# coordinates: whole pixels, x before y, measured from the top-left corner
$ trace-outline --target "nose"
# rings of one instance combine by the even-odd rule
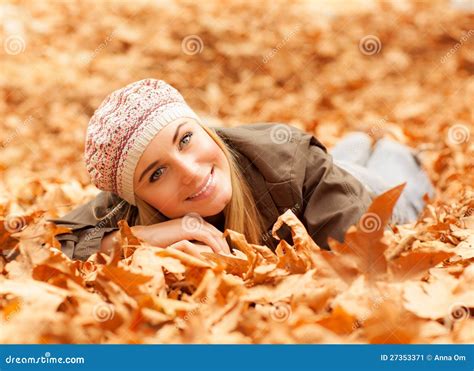
[[[199,180],[199,167],[197,163],[192,160],[188,158],[183,158],[179,160],[178,159],[177,164],[178,168],[181,174],[181,182],[186,186],[190,184],[194,181]]]

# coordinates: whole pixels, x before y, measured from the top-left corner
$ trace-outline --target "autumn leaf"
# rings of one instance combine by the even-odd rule
[[[331,250],[340,256],[344,256],[345,260],[350,260],[355,263],[360,273],[364,274],[371,280],[379,279],[387,273],[387,264],[385,253],[388,246],[382,240],[384,234],[384,230],[392,214],[393,209],[406,184],[402,184],[385,192],[375,198],[365,214],[364,213],[355,227],[351,227],[345,235],[344,242],[341,243],[333,239],[328,240]],[[333,265],[337,265],[337,258],[326,255]]]
[[[9,215],[5,217],[0,217],[0,250],[8,250],[14,248],[18,243],[19,239],[12,236],[12,235],[17,234],[24,230],[27,226],[39,218],[39,217],[45,213],[42,211],[36,211],[26,215]]]
[[[141,245],[141,241],[134,235],[126,220],[121,220],[117,223],[120,229],[121,244],[123,248],[123,252],[125,257],[129,257],[137,247]]]
[[[217,264],[221,264],[223,269],[228,273],[237,275],[242,277],[248,270],[249,265],[247,261],[242,259],[236,258],[231,257],[220,254],[212,253],[207,253],[205,252],[200,254]]]
[[[61,245],[59,241],[55,238],[58,235],[66,233],[71,233],[71,229],[66,227],[62,227],[58,226],[53,223],[45,223],[45,227],[46,229],[44,235],[44,240],[48,245],[53,247],[56,248],[61,249]]]
[[[115,283],[122,288],[125,292],[131,296],[136,296],[144,293],[140,287],[142,285],[146,283],[152,279],[152,277],[144,275],[138,273],[134,273],[129,270],[125,268],[113,266],[104,266],[100,272],[98,276],[105,279],[109,280]]]
[[[32,273],[32,277],[35,279],[53,284],[62,287],[67,288],[67,284],[66,280],[70,279],[78,284],[82,286],[85,284],[83,279],[77,269],[74,263],[63,254],[59,252],[48,251],[47,258],[35,261],[35,266]]]
[[[428,246],[408,251],[403,253],[395,259],[389,261],[389,269],[393,278],[401,281],[421,279],[423,276],[428,274],[428,270],[450,257],[455,255],[454,251],[446,249],[435,248]]]

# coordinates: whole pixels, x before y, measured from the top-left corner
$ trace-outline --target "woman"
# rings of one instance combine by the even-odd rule
[[[361,218],[375,195],[403,181],[408,181],[409,186],[396,205],[394,221],[400,223],[412,221],[422,209],[422,194],[432,192],[432,186],[407,148],[394,142],[399,153],[392,161],[407,161],[416,167],[406,175],[402,166],[401,177],[387,182],[374,173],[379,161],[386,158],[387,142],[376,143],[373,152],[369,137],[359,133],[348,138],[334,149],[339,159],[336,166],[324,146],[313,136],[290,126],[281,124],[255,124],[232,128],[211,128],[205,126],[176,89],[161,80],[146,79],[131,84],[110,94],[95,112],[88,126],[85,150],[85,162],[92,181],[102,192],[93,200],[54,222],[72,229],[72,233],[59,235],[63,250],[70,258],[84,260],[97,251],[108,252],[118,232],[117,221],[126,219],[137,237],[155,246],[176,248],[196,256],[205,251],[227,254],[231,251],[221,233],[227,228],[244,234],[249,242],[275,247],[277,242],[271,235],[271,229],[278,216],[290,208],[304,224],[311,236],[320,247],[328,249],[327,239],[330,236],[342,242],[346,230]],[[291,234],[283,229],[281,237],[288,240]],[[362,162],[353,147],[366,156]],[[368,164],[372,155],[376,157],[372,164]],[[424,191],[416,193],[413,189]]]

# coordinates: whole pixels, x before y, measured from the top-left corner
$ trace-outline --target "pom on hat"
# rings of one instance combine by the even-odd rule
[[[145,79],[130,84],[112,93],[103,101],[90,120],[87,130],[84,156],[87,170],[94,185],[104,191],[110,191],[118,195],[131,204],[136,205],[133,184],[133,178],[136,167],[141,156],[150,142],[163,127],[179,118],[190,117],[201,123],[199,118],[187,104],[181,94],[174,88],[162,80],[150,79]]]

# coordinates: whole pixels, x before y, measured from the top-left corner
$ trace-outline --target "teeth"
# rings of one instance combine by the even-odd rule
[[[197,193],[189,197],[190,199],[194,198],[198,196],[207,190],[207,189],[211,183],[213,178],[213,174],[211,172],[211,174],[208,181],[204,187]]]

